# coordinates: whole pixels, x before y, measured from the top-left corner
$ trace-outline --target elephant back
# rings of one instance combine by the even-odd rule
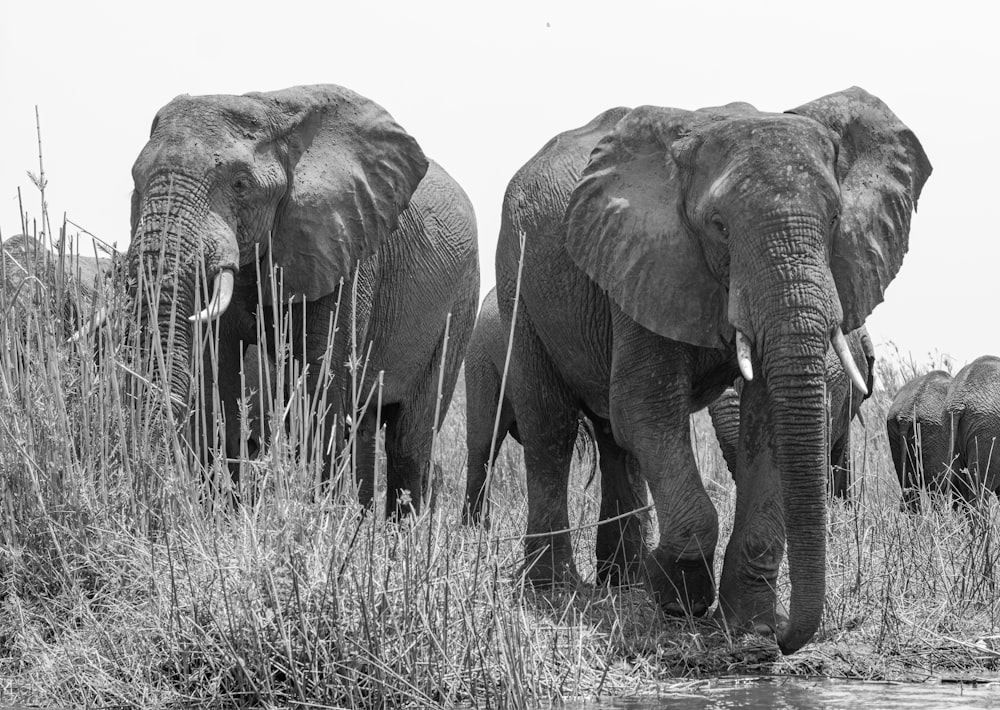
[[[887,420],[908,424],[916,423],[942,425],[944,417],[944,408],[948,393],[952,383],[952,376],[947,371],[935,370],[910,380],[897,392],[887,414]]]

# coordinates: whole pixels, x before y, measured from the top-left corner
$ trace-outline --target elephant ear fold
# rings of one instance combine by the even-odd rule
[[[832,248],[831,269],[839,293],[844,315],[843,330],[847,332],[860,326],[883,297],[885,289],[897,273],[907,250],[911,216],[932,167],[918,139],[880,99],[857,87],[826,96],[787,112],[811,118],[824,125],[839,138],[838,174],[842,201],[839,229]]]
[[[727,320],[727,289],[710,273],[696,238],[688,231],[681,217],[680,170],[674,156],[674,143],[684,135],[695,114],[689,111],[645,106],[635,109],[618,123],[614,131],[598,142],[568,204],[565,220],[567,250],[577,265],[593,279],[627,315],[644,327],[660,335],[699,346],[722,347],[732,339],[732,330]],[[677,148],[686,153],[695,148]]]
[[[277,138],[287,157],[288,185],[286,196],[275,218],[271,238],[271,258],[283,271],[283,301],[293,298],[310,301],[336,291],[341,278],[349,279],[358,262],[374,253],[395,228],[429,165],[418,143],[378,104],[340,86],[323,85],[255,95],[272,103],[278,119]]]

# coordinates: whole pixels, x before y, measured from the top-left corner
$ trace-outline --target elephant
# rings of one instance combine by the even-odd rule
[[[851,423],[860,413],[861,404],[870,397],[874,384],[875,350],[867,330],[863,327],[849,333],[845,337],[858,370],[864,379],[867,393],[854,386],[833,350],[827,353],[825,378],[829,425],[828,433],[830,473],[828,480],[829,493],[835,497],[846,500],[850,498],[851,472],[850,447]],[[743,381],[738,378],[736,387],[730,387],[708,408],[725,461],[730,471],[736,471],[739,436],[740,389]]]
[[[487,470],[494,466],[500,447],[508,434],[521,444],[513,405],[505,394],[501,398],[502,380],[508,342],[508,332],[501,320],[494,287],[486,296],[480,309],[466,355],[465,371],[468,460],[463,523],[467,525],[482,524],[489,528],[487,505]],[[622,527],[612,520],[621,511],[608,508],[605,504],[620,499],[636,490],[634,483],[630,484],[613,496],[602,496],[601,521],[597,529],[598,560],[597,579],[600,584],[619,585],[634,580],[636,570],[629,570],[626,577],[619,565],[609,563],[623,536],[642,530],[643,526]],[[622,477],[628,473],[621,460],[621,449],[615,445],[608,423],[581,412],[576,442],[581,453],[597,448],[602,487],[622,486]],[[630,510],[645,505],[645,500],[630,501]],[[637,540],[635,545],[645,545],[645,540]],[[495,442],[493,433],[495,423],[497,427]]]
[[[832,345],[858,390],[866,390],[842,333],[861,326],[897,272],[907,249],[911,216],[932,166],[917,138],[881,100],[854,86],[783,113],[764,113],[745,103],[693,110],[657,107],[613,108],[547,142],[510,180],[504,198],[496,257],[497,301],[505,328],[514,326],[509,393],[524,451],[528,503],[524,576],[530,584],[549,585],[578,579],[570,537],[567,501],[568,469],[580,409],[609,425],[623,475],[618,486],[603,487],[605,509],[627,512],[650,491],[658,525],[654,550],[644,551],[646,520],[626,518],[624,536],[610,559],[599,549],[599,565],[640,566],[647,586],[663,613],[704,615],[715,602],[714,555],[718,537],[718,515],[702,484],[691,445],[689,415],[713,402],[740,373],[747,382],[742,392],[735,523],[725,554],[716,614],[728,626],[772,634],[785,655],[806,645],[820,624],[825,596],[826,481],[829,457],[824,390],[827,351]],[[776,598],[778,571],[787,536],[791,598],[787,614]]]
[[[935,370],[914,378],[902,386],[892,400],[886,416],[886,429],[890,450],[902,493],[902,505],[912,513],[920,509],[920,489],[943,493],[950,491],[951,450],[949,424],[946,420],[945,408],[953,382],[951,374],[943,370]]]
[[[1000,496],[1000,357],[984,355],[965,366],[955,375],[944,404],[944,420],[948,433],[949,451],[952,461],[952,484],[956,499],[968,503],[979,500],[983,493],[991,492]]]
[[[103,288],[103,278],[113,267],[113,260],[79,255],[65,255],[60,266],[58,255],[51,252],[42,240],[23,234],[11,237],[0,244],[1,264],[4,288],[0,294],[0,312],[5,313],[15,300],[22,305],[37,308],[43,305],[40,299],[47,295],[47,305],[54,307],[53,314],[58,316],[61,326],[60,337],[70,336],[80,325],[96,300],[96,293]],[[28,287],[28,276],[38,279],[42,286],[41,291]],[[58,273],[61,265],[62,276]]]
[[[328,480],[353,401],[350,368],[355,366],[362,398],[381,380],[380,412],[373,405],[354,421],[358,496],[367,509],[374,497],[376,422],[386,425],[387,515],[418,513],[427,484],[436,405],[444,419],[475,318],[479,289],[477,233],[473,207],[462,189],[379,104],[342,86],[314,85],[240,95],[178,96],[156,113],[149,138],[132,167],[131,240],[126,262],[144,341],[140,357],[150,361],[158,348],[171,356],[164,372],[154,372],[154,382],[174,394],[171,410],[175,422],[193,419],[194,440],[207,450],[214,442],[217,418],[224,420],[226,456],[237,457],[242,441],[238,412],[241,361],[248,347],[259,346],[273,361],[276,357],[275,324],[285,322],[294,363],[304,369],[307,392],[316,404],[306,448],[322,461],[322,479]],[[218,411],[208,395],[200,408],[187,405],[195,357],[204,357],[202,393],[218,390]],[[195,328],[209,328],[218,345],[198,353]],[[323,373],[324,360],[330,363],[330,378]]]

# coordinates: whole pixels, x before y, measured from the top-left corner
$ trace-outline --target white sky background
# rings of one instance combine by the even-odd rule
[[[127,246],[132,163],[145,142],[154,113],[177,94],[262,92],[299,84],[337,82],[381,103],[468,192],[478,214],[483,293],[494,283],[493,262],[503,191],[512,174],[555,133],[583,124],[606,107],[651,104],[691,109],[741,100],[767,111],[782,111],[855,84],[882,98],[919,137],[934,167],[913,221],[909,255],[868,324],[877,341],[890,340],[922,364],[941,352],[952,354],[956,368],[983,353],[1000,354],[1000,291],[995,274],[1000,255],[996,219],[989,210],[998,202],[996,166],[1000,165],[997,20],[988,3],[768,2],[713,0],[706,2],[475,1],[236,2],[176,0],[156,6],[138,2],[4,2],[0,14],[0,227],[4,238],[20,232],[16,188],[21,186],[26,210],[38,217],[39,199],[25,172],[38,170],[34,106],[40,106],[48,204],[54,224],[67,216],[121,249]]]

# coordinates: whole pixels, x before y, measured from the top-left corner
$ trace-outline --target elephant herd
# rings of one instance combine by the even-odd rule
[[[305,374],[323,447],[312,448],[328,475],[346,434],[352,435],[361,503],[372,503],[377,428],[386,426],[387,515],[419,511],[430,468],[431,443],[465,361],[469,458],[465,522],[488,522],[486,471],[507,433],[523,445],[527,488],[526,577],[539,585],[576,579],[567,492],[573,448],[584,420],[599,452],[602,501],[596,554],[601,581],[642,580],[663,612],[676,615],[714,613],[729,626],[773,634],[785,654],[809,642],[820,624],[825,594],[827,487],[845,496],[850,422],[873,387],[874,351],[863,324],[900,268],[908,246],[910,219],[932,167],[917,138],[881,100],[856,86],[777,114],[743,103],[693,110],[648,106],[610,109],[546,142],[512,177],[504,195],[495,263],[496,286],[477,315],[479,272],[475,215],[465,192],[380,105],[340,86],[321,85],[234,96],[177,97],[157,113],[146,145],[133,166],[132,239],[124,264],[145,345],[139,354],[172,353],[155,384],[182,395],[190,391],[194,359],[205,357],[203,387],[218,387],[217,408],[193,417],[184,395],[173,399],[173,419],[207,422],[195,436],[210,438],[217,420],[231,461],[246,451],[240,419],[241,365],[249,347],[275,359],[274,323],[285,322],[294,358]],[[995,483],[998,470],[983,442],[984,432],[997,430],[998,359],[980,359],[953,379],[936,372],[904,389],[888,425],[904,488],[948,483],[965,496],[972,477]],[[717,588],[713,570],[720,525],[692,452],[689,414],[708,406],[736,486],[736,513]],[[349,418],[358,391],[371,392],[382,372],[381,405]],[[791,597],[786,611],[774,593],[787,540]],[[208,327],[218,336],[217,353],[201,355],[195,334]],[[968,478],[943,475],[949,464],[969,469]]]

